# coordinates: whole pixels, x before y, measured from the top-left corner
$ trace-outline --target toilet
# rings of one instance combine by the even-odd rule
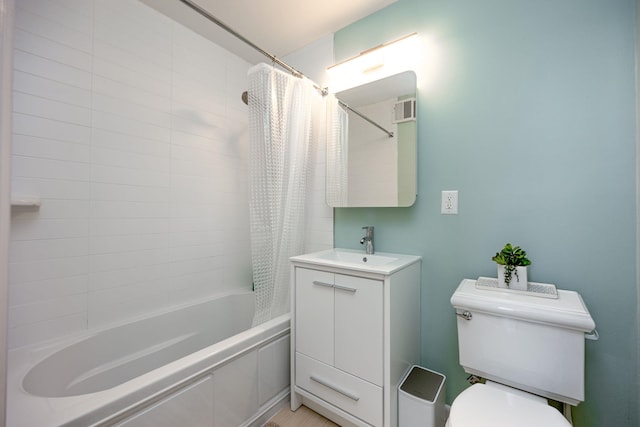
[[[467,373],[486,379],[486,383],[476,383],[459,394],[452,403],[446,427],[566,427],[572,425],[559,410],[549,405],[547,398],[575,406],[584,400],[584,356],[585,334],[594,331],[595,324],[579,294],[572,291],[557,290],[557,299],[526,292],[477,288],[475,280],[464,279],[450,299],[456,312],[460,363]]]

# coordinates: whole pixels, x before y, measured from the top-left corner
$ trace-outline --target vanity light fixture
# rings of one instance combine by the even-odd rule
[[[330,80],[329,91],[335,93],[347,88],[356,86],[376,80],[414,68],[414,58],[419,54],[419,38],[417,33],[413,33],[390,42],[382,44],[362,52],[358,55],[333,65],[327,69]]]

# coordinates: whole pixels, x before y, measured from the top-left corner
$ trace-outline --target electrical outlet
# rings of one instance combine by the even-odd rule
[[[452,191],[442,191],[441,214],[458,214],[458,193],[457,189]]]

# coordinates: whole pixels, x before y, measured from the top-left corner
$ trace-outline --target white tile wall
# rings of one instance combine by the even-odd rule
[[[9,339],[12,348],[103,325],[196,298],[203,298],[233,287],[251,288],[249,249],[246,134],[246,109],[238,103],[249,64],[134,0],[23,0],[17,2],[15,48],[13,171],[12,192],[42,197],[41,209],[14,209],[11,217]]]
[[[392,98],[365,106],[358,106],[358,110],[395,134],[393,138],[388,137],[365,121],[361,120],[349,120],[349,172],[348,176],[349,190],[348,203],[354,206],[392,206],[398,202],[397,167],[397,125],[392,123],[392,117],[391,112],[396,99]],[[369,167],[378,163],[385,166],[381,169]]]
[[[12,192],[42,198],[40,210],[14,208],[12,212],[10,257],[9,346],[13,348],[104,325],[230,289],[251,287],[248,199],[247,111],[239,96],[245,89],[248,63],[135,0],[21,0],[17,2],[14,53],[14,97],[12,171]],[[315,175],[310,206],[315,208],[309,222],[310,250],[332,246],[332,214],[324,205],[324,172]],[[319,163],[325,149],[319,145]]]

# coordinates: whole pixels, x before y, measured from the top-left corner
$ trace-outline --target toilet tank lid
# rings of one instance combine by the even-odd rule
[[[507,290],[503,292],[489,291],[476,288],[475,280],[463,279],[451,298],[451,304],[456,309],[482,312],[517,319],[567,328],[591,333],[595,328],[595,323],[584,303],[581,296],[576,291],[558,290],[558,298],[554,299],[511,293]]]

